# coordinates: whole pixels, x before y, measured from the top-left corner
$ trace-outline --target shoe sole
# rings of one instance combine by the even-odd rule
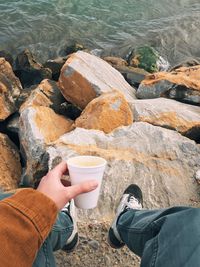
[[[79,241],[79,237],[77,232],[74,237],[74,238],[70,244],[63,245],[65,246],[61,249],[67,253],[70,253],[74,251],[78,245]]]
[[[125,244],[119,241],[115,236],[114,232],[112,228],[110,228],[108,234],[108,236],[107,241],[110,246],[115,249],[119,249],[123,247],[124,245],[125,247]]]

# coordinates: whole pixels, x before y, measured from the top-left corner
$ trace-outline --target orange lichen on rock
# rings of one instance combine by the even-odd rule
[[[116,90],[113,89],[113,92],[103,94],[99,97],[91,101],[82,113],[80,117],[75,121],[75,126],[88,129],[94,129],[104,131],[105,133],[109,133],[119,126],[126,126],[131,124],[133,120],[131,111],[128,104],[123,95]]]
[[[198,66],[186,67],[182,67],[171,72],[160,72],[152,74],[153,75],[148,75],[145,80],[142,81],[142,84],[146,85],[150,85],[162,80],[166,80],[173,83],[183,85],[189,88],[194,88],[192,89],[200,91],[200,65],[196,65]]]
[[[73,128],[73,121],[67,119],[63,116],[56,114],[52,109],[45,107],[32,107],[34,108],[36,113],[35,114],[34,121],[36,125],[43,137],[45,141],[45,143],[49,143],[54,141],[60,137],[62,135],[72,130]]]

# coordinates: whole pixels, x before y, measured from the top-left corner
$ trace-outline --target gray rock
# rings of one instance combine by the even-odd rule
[[[143,99],[155,98],[160,97],[164,97],[174,99],[183,102],[191,104],[200,105],[200,84],[199,80],[200,70],[200,65],[189,67],[182,67],[173,71],[169,72],[159,72],[152,75],[148,75],[140,84],[136,94],[137,97]]]
[[[125,187],[131,183],[136,183],[141,187],[144,193],[145,203],[145,208],[154,208],[165,207],[173,205],[190,205],[190,198],[199,198],[197,185],[194,181],[194,174],[200,167],[200,148],[194,142],[174,131],[150,125],[149,123],[137,122],[128,127],[122,127],[107,135],[100,131],[88,130],[77,128],[73,131],[60,137],[54,144],[47,149],[49,156],[49,165],[50,169],[54,159],[59,156],[65,160],[73,156],[86,154],[103,156],[108,162],[103,181],[102,189],[98,207],[94,210],[90,211],[79,211],[79,217],[81,221],[86,222],[91,219],[102,220],[113,218],[115,210]]]
[[[23,110],[20,115],[19,126],[19,133],[21,145],[21,149],[23,157],[27,160],[26,168],[22,178],[21,184],[24,186],[35,186],[42,177],[42,176],[46,174],[48,170],[48,155],[46,152],[46,148],[47,144],[53,142],[66,132],[70,131],[73,127],[73,122],[60,115],[56,114],[53,110],[47,107],[41,106],[32,106],[34,107],[29,107]]]
[[[150,123],[154,125],[161,126],[169,129],[173,129],[190,138],[196,141],[200,142],[200,107],[195,106],[182,103],[178,102],[174,100],[163,98],[157,98],[155,99],[134,100],[132,105],[133,121],[141,121]]]

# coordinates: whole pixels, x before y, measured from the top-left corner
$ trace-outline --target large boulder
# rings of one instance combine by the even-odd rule
[[[111,92],[103,94],[97,98],[94,99],[90,102],[82,113],[80,117],[76,119],[75,124],[76,127],[81,127],[87,129],[94,129],[104,131],[105,133],[109,133],[119,126],[126,126],[132,124],[133,119],[132,117],[132,113],[128,104],[124,97],[120,92],[115,90]]]
[[[20,158],[19,153],[16,147],[9,138],[5,135],[1,133],[0,134],[0,190],[3,191],[7,191],[16,189],[19,185],[21,174],[21,169]]]
[[[51,109],[47,107],[41,106],[33,106],[23,110],[21,113],[19,123],[19,133],[21,144],[21,149],[24,157],[27,163],[26,170],[22,178],[22,184],[25,186],[31,186],[35,185],[38,181],[48,170],[47,166],[48,158],[45,153],[45,149],[48,144],[55,141],[57,139],[62,135],[72,130],[73,128],[73,121],[69,120],[62,116],[57,114]]]
[[[98,57],[82,51],[78,51],[70,56],[62,68],[61,73],[59,80],[59,84],[63,95],[69,101],[83,109],[84,109],[89,102],[93,99],[99,96],[103,93],[106,93],[116,89],[122,92],[128,102],[131,102],[134,97],[135,99],[135,89],[128,84],[120,73],[106,62]]]
[[[133,117],[133,121],[140,121],[147,122],[154,125],[161,126],[166,128],[173,129],[190,138],[196,141],[200,141],[200,107],[195,106],[182,103],[178,102],[174,100],[163,98],[155,98],[157,99],[139,100],[134,100],[132,107]]]
[[[185,137],[174,131],[151,125],[147,123],[137,122],[129,126],[119,128],[109,134],[99,131],[77,128],[73,131],[61,137],[51,146],[47,150],[49,157],[49,169],[53,166],[57,160],[66,160],[72,156],[83,155],[98,155],[104,157],[108,162],[104,177],[99,204],[97,208],[91,212],[78,212],[82,221],[87,223],[93,219],[101,221],[113,218],[117,205],[125,187],[131,183],[135,183],[139,185],[144,193],[144,204],[145,208],[155,208],[166,207],[176,205],[193,205],[192,199],[199,201],[199,193],[198,186],[194,178],[195,173],[200,167],[200,147],[193,141]]]
[[[147,76],[141,83],[137,91],[137,97],[143,99],[155,98],[162,97],[171,98],[183,102],[199,105],[200,103],[200,78],[199,80],[200,72],[200,65],[189,67],[182,67],[173,71],[169,72],[160,72]]]
[[[22,87],[20,82],[13,72],[11,65],[3,58],[0,58],[0,121],[4,120],[13,113],[17,110],[16,103],[19,96],[22,90]]]

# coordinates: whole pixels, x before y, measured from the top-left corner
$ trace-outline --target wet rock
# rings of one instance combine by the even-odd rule
[[[55,59],[49,60],[45,63],[44,64],[44,68],[47,68],[51,70],[52,74],[52,79],[56,81],[58,81],[60,74],[60,72],[62,67],[65,63],[67,59],[67,57],[60,57]]]
[[[44,66],[38,62],[37,61],[31,52],[27,49],[24,50],[24,51],[17,55],[15,66],[16,65],[15,73],[20,80],[24,88],[25,87],[30,87],[31,85],[38,84],[44,79],[51,79],[52,75],[52,73],[50,69],[42,67]]]
[[[174,99],[186,103],[200,105],[200,83],[199,79],[200,71],[200,65],[190,67],[183,67],[171,72],[159,72],[152,75],[147,76],[145,80],[142,81],[138,89],[136,94],[138,98],[147,99],[151,98],[164,97]]]
[[[22,87],[20,82],[18,78],[14,74],[10,64],[3,58],[0,58],[0,109],[0,121],[4,120],[18,109],[16,104],[17,100],[22,90]]]
[[[115,57],[105,57],[104,60],[108,62],[110,64],[116,69],[123,75],[125,79],[131,86],[138,87],[141,82],[145,77],[145,76],[151,74],[143,69],[132,67],[133,66],[128,66],[128,63],[124,59]]]
[[[44,106],[52,108],[55,112],[59,113],[60,109],[61,109],[61,105],[65,100],[61,93],[59,88],[56,82],[51,80],[45,79],[37,86],[35,90],[34,89],[26,100],[22,105],[20,109],[20,111],[21,111],[28,107],[33,106]]]
[[[20,180],[21,173],[21,169],[20,158],[18,150],[16,147],[9,138],[5,135],[1,133],[0,134],[0,190],[5,191],[7,191],[12,190],[17,188]]]
[[[76,52],[80,50],[85,50],[86,48],[85,49],[84,45],[78,43],[73,41],[74,42],[72,42],[61,49],[59,53],[60,55],[65,56],[69,55]]]
[[[167,61],[159,55],[159,53],[153,48],[149,46],[144,46],[133,49],[133,51],[129,54],[128,59],[128,61],[129,65],[137,68],[141,68],[147,71],[148,72],[152,73],[160,71],[165,71],[169,69],[169,62]]]
[[[114,67],[115,66],[128,66],[128,62],[125,60],[121,58],[117,57],[114,57],[109,56],[102,58],[107,62]]]
[[[190,105],[181,103],[174,100],[162,98],[156,98],[158,99],[138,100],[134,100],[132,105],[133,119],[135,121],[140,121],[147,122],[154,125],[161,126],[166,128],[175,130],[182,134],[187,136],[192,139],[196,141],[200,141],[200,107]]]
[[[190,60],[185,61],[171,68],[170,71],[173,71],[182,67],[189,67],[193,66],[200,65],[200,62],[198,60],[194,59],[190,59]]]
[[[135,183],[139,185],[144,193],[145,199],[144,204],[145,208],[155,208],[166,207],[176,205],[188,205],[192,204],[190,199],[199,199],[198,186],[194,181],[194,176],[197,170],[200,169],[200,147],[193,141],[171,130],[141,122],[136,122],[129,126],[121,127],[109,134],[105,134],[101,131],[89,130],[78,128],[62,136],[55,142],[53,146],[49,146],[47,151],[49,154],[49,165],[51,168],[51,163],[59,154],[64,160],[76,155],[98,155],[104,157],[108,162],[103,181],[99,203],[97,209],[90,211],[79,211],[79,221],[88,223],[88,220],[98,220],[100,221],[114,217],[114,213],[124,189],[131,183]]]
[[[48,163],[48,156],[45,151],[47,144],[53,142],[65,133],[70,132],[73,128],[73,122],[60,115],[56,114],[53,110],[47,107],[41,106],[34,106],[24,109],[21,113],[19,123],[19,133],[21,144],[21,148],[23,156],[27,161],[26,172],[23,174],[22,183],[25,186],[31,186],[35,185],[38,181],[48,170],[47,161]]]
[[[116,70],[109,65],[108,63],[101,59],[88,53],[82,51],[78,51],[69,58],[66,62],[61,71],[61,74],[59,80],[59,85],[64,96],[68,101],[78,106],[82,109],[93,99],[99,96],[103,93],[109,92],[116,89],[122,92],[129,103],[135,96],[135,89],[130,86],[124,79],[122,75]]]
[[[8,63],[9,61],[9,64],[13,67],[14,60],[13,59],[12,55],[8,52],[4,50],[1,50],[0,53],[0,58],[3,57]]]
[[[75,123],[76,127],[81,127],[87,129],[94,129],[104,131],[105,133],[109,133],[118,127],[122,126],[126,126],[132,124],[133,119],[132,117],[132,113],[128,104],[123,95],[117,91],[107,93],[103,94],[97,98],[94,99],[90,102],[82,113],[80,117],[76,119]]]

